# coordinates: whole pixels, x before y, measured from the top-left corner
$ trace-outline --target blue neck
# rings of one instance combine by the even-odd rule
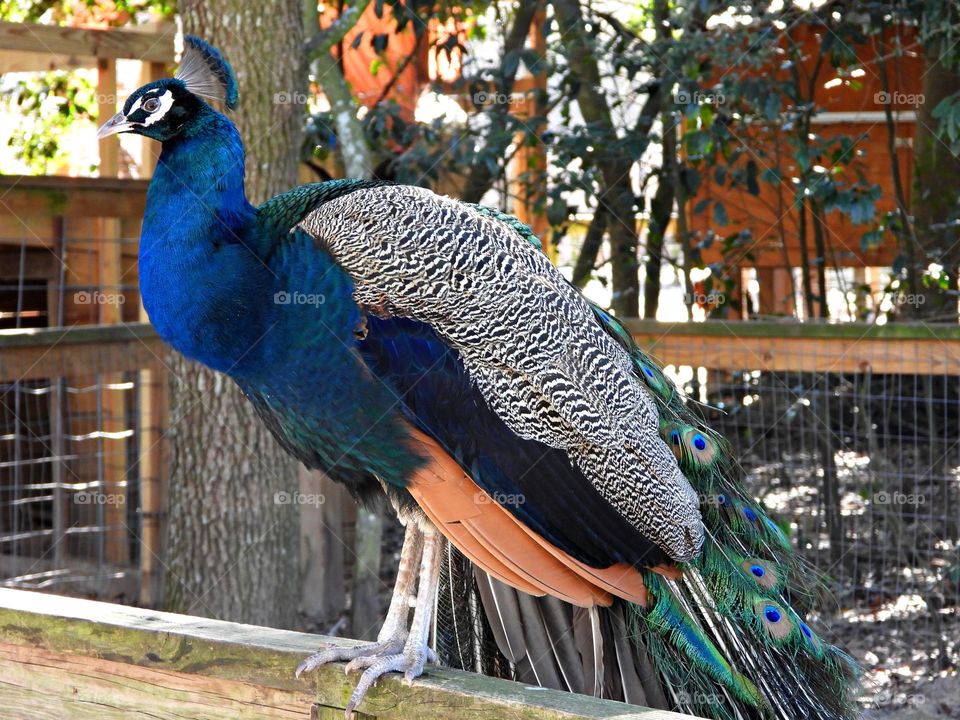
[[[262,326],[260,296],[271,282],[270,272],[252,249],[257,239],[250,237],[256,214],[244,193],[244,149],[237,130],[228,119],[208,107],[191,130],[165,143],[148,192],[139,255],[140,283],[144,306],[161,336],[184,354],[224,372],[237,368],[256,340],[258,328]]]

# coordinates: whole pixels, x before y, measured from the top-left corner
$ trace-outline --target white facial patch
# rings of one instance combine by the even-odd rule
[[[160,106],[146,117],[142,124],[143,126],[147,127],[161,120],[173,105],[174,101],[171,90],[167,90],[158,98],[160,102]],[[145,100],[151,98],[142,97],[137,99],[129,111],[128,116],[132,115],[136,110],[140,109],[141,103]]]

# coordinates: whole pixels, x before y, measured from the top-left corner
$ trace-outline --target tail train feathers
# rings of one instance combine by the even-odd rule
[[[517,679],[664,708],[717,719],[762,718],[838,720],[857,716],[853,703],[859,669],[847,655],[820,639],[801,616],[812,607],[824,583],[791,546],[788,536],[744,490],[741,471],[726,440],[708,428],[690,409],[681,394],[659,366],[637,347],[627,329],[615,318],[594,305],[597,320],[632,358],[637,376],[643,380],[659,411],[661,434],[699,498],[706,536],[700,556],[672,572],[664,568],[646,569],[636,581],[644,593],[602,608],[576,609],[551,597],[525,598],[479,572],[473,587],[488,585],[472,602],[490,621],[498,655],[511,663]],[[539,245],[531,230],[514,219],[490,208],[475,207],[476,211],[507,223],[525,239]],[[562,616],[573,634],[575,653],[557,635],[556,620]],[[613,580],[600,585],[620,597]]]
[[[474,569],[476,597],[496,641],[496,653],[512,664],[512,672],[506,675],[521,682],[599,697],[621,699],[634,704],[668,710],[669,704],[656,678],[656,671],[642,642],[632,642],[628,632],[627,605],[621,602],[608,607],[579,608],[549,596],[532,597],[489,577],[485,572]],[[443,648],[449,645],[449,636],[442,634],[438,640],[438,652],[444,657]],[[441,617],[448,617],[454,609],[443,601],[438,611]],[[474,604],[460,596],[457,600],[463,606]]]
[[[661,433],[699,497],[707,536],[699,558],[683,566],[683,577],[675,581],[647,571],[643,577],[652,601],[645,607],[629,606],[635,634],[659,636],[663,642],[651,645],[659,672],[674,693],[677,708],[714,717],[736,717],[744,712],[776,717],[844,718],[855,715],[851,698],[856,684],[856,667],[845,654],[820,640],[799,614],[810,605],[823,584],[793,548],[786,535],[742,487],[742,473],[728,444],[695,416],[661,368],[638,348],[627,331],[617,320],[597,308],[598,320],[633,358],[637,373],[657,402],[661,419]],[[691,674],[691,666],[702,672]]]

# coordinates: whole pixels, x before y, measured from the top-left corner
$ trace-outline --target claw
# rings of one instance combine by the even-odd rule
[[[391,656],[400,652],[403,647],[405,640],[405,636],[401,636],[385,642],[379,642],[364,648],[366,652],[361,655],[355,657],[345,666],[345,672],[348,673],[361,669],[368,668],[385,657]]]
[[[385,656],[398,653],[403,646],[406,639],[406,633],[404,632],[385,641],[366,643],[350,648],[337,647],[321,651],[305,659],[296,669],[295,675],[298,679],[302,673],[312,671],[326,664],[337,662],[347,662],[345,673],[368,666]]]
[[[331,662],[346,662],[345,672],[364,669],[345,709],[345,717],[350,718],[370,688],[386,673],[395,672],[404,673],[403,681],[408,684],[421,675],[427,662],[438,663],[439,657],[428,645],[430,621],[435,603],[439,569],[439,554],[442,549],[442,539],[433,532],[426,536],[414,526],[407,526],[398,577],[386,619],[376,642],[363,644],[352,648],[331,648],[317,653],[303,661],[296,670],[297,677]],[[419,558],[420,577],[412,621],[408,626],[410,590],[414,577],[414,568]]]
[[[404,672],[404,683],[410,684],[423,673],[424,667],[430,655],[437,656],[431,651],[424,651],[418,647],[412,647],[406,646],[402,653],[375,658],[373,663],[368,666],[361,676],[351,696],[346,709],[346,713],[352,713],[362,701],[366,693],[384,675],[391,672]]]

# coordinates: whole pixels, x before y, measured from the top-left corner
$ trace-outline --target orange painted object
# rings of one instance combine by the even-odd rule
[[[876,206],[877,218],[897,207],[884,113],[885,102],[890,101],[895,120],[896,156],[908,203],[913,164],[914,114],[921,99],[923,61],[913,28],[898,28],[904,56],[887,58],[891,90],[889,96],[883,91],[877,59],[880,52],[874,41],[854,48],[865,72],[857,78],[841,77],[826,58],[813,85],[815,103],[823,111],[815,117],[810,131],[824,138],[846,135],[857,139],[856,145],[861,154],[837,179],[847,184],[855,182],[859,171],[869,183],[880,185],[881,194]],[[689,225],[701,240],[711,229],[719,239],[702,251],[703,262],[745,267],[797,267],[801,265],[800,212],[794,207],[794,182],[800,172],[781,131],[753,131],[733,125],[732,130],[762,171],[776,168],[783,179],[778,187],[759,179],[760,195],[751,195],[745,187],[718,186],[712,172],[704,172],[701,187],[688,206],[691,211]],[[879,247],[861,250],[861,236],[873,227],[853,224],[836,210],[825,215],[826,264],[832,267],[890,266],[899,252],[891,233],[885,232]],[[822,28],[806,25],[793,30],[793,38],[803,47],[800,74],[804,81],[813,74]],[[691,210],[705,199],[722,202],[730,222],[720,227],[713,216],[713,202],[697,215]],[[753,238],[725,252],[719,240],[741,229],[750,229]],[[807,218],[807,239],[810,255],[815,256],[811,217]],[[830,168],[829,157],[810,157],[811,164]],[[886,40],[888,55],[894,45],[892,34]],[[788,70],[778,69],[773,74],[784,77]],[[860,90],[851,86],[851,81],[861,84]]]
[[[384,98],[399,104],[401,117],[408,122],[413,122],[418,98],[430,81],[437,79],[450,83],[460,75],[460,51],[450,53],[433,51],[433,46],[453,35],[459,35],[461,44],[465,42],[464,24],[452,18],[442,24],[433,19],[418,48],[412,22],[399,34],[390,7],[383,8],[383,17],[377,17],[375,5],[371,2],[354,27],[344,36],[342,62],[345,77],[361,105],[371,108],[378,100],[400,66],[405,65]],[[388,39],[384,53],[377,53],[371,42],[376,35],[386,35]],[[320,27],[327,27],[336,17],[336,10],[329,8],[320,15]],[[352,46],[362,34],[356,47]]]

